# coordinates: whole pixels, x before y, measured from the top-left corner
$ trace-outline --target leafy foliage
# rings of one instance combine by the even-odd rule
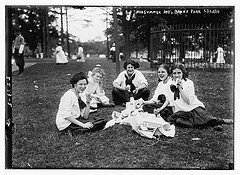
[[[11,6],[6,8],[12,10],[12,18],[10,19],[13,23],[13,27],[8,30],[11,30],[12,37],[10,38],[14,38],[13,34],[14,34],[17,29],[21,29],[23,35],[25,39],[26,43],[30,48],[32,50],[34,50],[37,46],[38,42],[41,43],[43,42],[43,22],[47,7],[48,6]],[[57,19],[56,18],[53,14],[48,15],[50,16],[47,15],[49,28],[49,37],[54,38],[58,38],[58,34],[55,26],[53,26],[53,22]]]
[[[129,57],[130,52],[144,48],[148,48],[148,53],[150,49],[150,29],[154,27],[160,26],[177,24],[184,25],[189,24],[193,25],[198,24],[223,24],[227,25],[231,28],[233,28],[233,23],[230,21],[234,20],[234,7],[182,7],[184,6],[176,7],[146,7],[124,6],[118,8],[118,17],[119,33],[123,33],[123,38],[120,39],[121,45],[124,49],[125,55]],[[113,32],[113,30],[109,28],[108,33],[111,31]]]

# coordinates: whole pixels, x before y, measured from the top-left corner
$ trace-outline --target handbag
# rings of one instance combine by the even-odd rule
[[[80,61],[81,57],[80,55],[79,55],[77,55],[77,59],[79,59]]]

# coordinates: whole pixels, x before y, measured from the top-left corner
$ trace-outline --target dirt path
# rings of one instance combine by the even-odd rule
[[[19,70],[18,69],[18,68],[15,63],[13,64],[12,65],[12,72]],[[24,69],[25,68],[26,68],[36,64],[37,63],[25,63]]]

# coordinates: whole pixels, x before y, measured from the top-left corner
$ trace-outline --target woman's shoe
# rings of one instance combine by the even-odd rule
[[[217,131],[222,131],[223,129],[223,127],[218,125],[219,126],[215,126],[213,129]]]
[[[126,103],[122,103],[122,106],[125,107],[126,107]]]
[[[232,119],[224,119],[222,120],[226,123],[224,124],[233,124],[234,123]]]

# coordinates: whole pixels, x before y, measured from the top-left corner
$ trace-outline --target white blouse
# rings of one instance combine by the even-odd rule
[[[183,93],[187,95],[189,99],[190,103],[191,104],[187,104],[181,97],[181,95],[180,94],[180,99],[176,98],[178,99],[174,100],[174,93],[170,90],[170,86],[171,84],[175,84],[175,83],[172,79],[170,80],[169,81],[169,88],[168,88],[170,96],[169,95],[170,105],[173,106],[173,111],[174,113],[180,111],[185,111],[187,112],[192,110],[198,107],[203,107],[205,108],[204,104],[199,100],[195,94],[195,90],[193,82],[189,79],[185,80],[182,80]]]
[[[170,81],[166,82],[168,83],[163,83],[163,81],[160,81],[158,84],[158,85],[151,100],[155,102],[159,101],[158,100],[158,96],[162,94],[165,95],[166,99],[170,98],[169,97],[169,93],[168,89],[170,85],[169,84]]]
[[[136,88],[143,84],[146,84],[144,85],[148,86],[148,83],[146,79],[142,73],[138,70],[134,70],[135,78],[132,80],[134,81],[132,81]],[[126,86],[126,82],[125,82],[126,80],[125,75],[127,75],[127,71],[125,70],[126,71],[122,71],[118,76],[113,82],[113,83],[117,83],[118,84],[123,88],[127,87]]]
[[[65,118],[72,117],[77,118],[82,114],[84,110],[80,110],[78,101],[78,97],[77,96],[71,89],[66,92],[65,93],[61,98],[60,102],[59,107],[56,118],[56,123],[57,127],[60,131],[63,130],[68,127],[71,123],[70,121]]]

